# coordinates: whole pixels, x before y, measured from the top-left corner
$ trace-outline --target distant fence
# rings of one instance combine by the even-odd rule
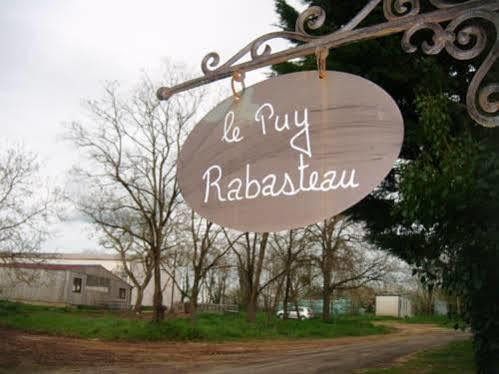
[[[239,307],[235,304],[214,304],[202,303],[198,305],[197,313],[198,312],[221,313],[235,313],[239,312]],[[177,313],[183,312],[190,313],[190,303],[176,303],[171,307],[171,311]]]
[[[201,312],[225,313],[235,313],[239,312],[239,310],[238,305],[234,304],[199,304],[198,307],[198,311]]]
[[[331,314],[338,315],[352,314],[359,313],[363,313],[362,308],[358,308],[352,300],[348,298],[340,298],[330,301],[330,308]],[[315,300],[308,299],[298,300],[298,306],[303,307],[307,307],[311,308],[315,315],[322,315],[323,309],[323,300],[319,299]],[[295,309],[295,303],[289,303],[287,309],[291,311]],[[283,309],[283,303],[278,303],[278,309]]]
[[[99,308],[111,309],[116,310],[122,310],[122,311],[130,309],[130,305],[124,300],[120,299],[110,299],[104,300],[106,299],[102,300],[97,301],[95,306]]]

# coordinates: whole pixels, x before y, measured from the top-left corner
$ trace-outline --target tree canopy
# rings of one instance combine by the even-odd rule
[[[498,198],[496,188],[499,169],[497,154],[498,130],[486,129],[475,125],[466,112],[464,103],[469,83],[485,54],[469,61],[458,61],[444,52],[434,56],[405,53],[401,47],[401,35],[396,35],[342,47],[329,53],[327,69],[343,71],[362,76],[381,86],[395,99],[403,114],[405,125],[405,138],[400,158],[390,174],[377,189],[348,212],[354,219],[365,222],[367,238],[373,243],[406,260],[428,285],[439,284],[464,298],[464,316],[473,329],[477,363],[482,373],[496,373],[499,367],[499,292],[496,287],[498,283],[499,251],[497,247]],[[323,7],[327,14],[326,24],[321,28],[311,32],[317,35],[328,34],[338,29],[356,15],[365,3],[346,0],[303,0],[304,5]],[[275,0],[276,11],[280,18],[279,26],[288,31],[294,30],[298,12],[283,0]],[[301,60],[273,66],[273,70],[279,74],[316,69],[315,56],[310,56]],[[385,21],[380,6],[365,20],[363,26]],[[431,43],[431,34],[423,32],[414,35],[414,44],[419,46],[425,39]],[[489,44],[498,37],[492,27],[486,23],[485,28],[490,33]],[[497,63],[488,76],[497,78]],[[423,3],[423,12],[430,5]]]

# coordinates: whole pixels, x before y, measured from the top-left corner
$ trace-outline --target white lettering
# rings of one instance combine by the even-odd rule
[[[321,189],[327,191],[336,189],[334,186],[334,182],[336,178],[336,171],[329,171],[324,174],[324,180],[322,184],[321,185]]]
[[[290,130],[289,123],[289,115],[287,114],[285,114],[284,119],[284,123],[282,127],[280,126],[279,125],[279,116],[276,117],[275,126],[276,131],[281,132],[284,130]]]
[[[336,184],[335,189],[341,187],[345,189],[350,188],[348,187],[355,188],[359,186],[359,185],[357,182],[356,184],[354,180],[355,176],[355,169],[352,169],[350,176],[350,180],[346,183],[345,182],[346,177],[346,173],[345,169],[342,173],[341,179],[337,185]]]
[[[205,181],[205,193],[204,204],[209,201],[211,187],[216,189],[218,201],[233,201],[248,200],[265,197],[293,196],[303,192],[326,192],[339,189],[354,189],[359,187],[360,185],[356,179],[356,169],[338,171],[334,170],[328,171],[322,175],[316,170],[311,171],[307,178],[304,170],[311,166],[304,163],[304,158],[301,154],[297,167],[299,176],[299,180],[295,182],[288,172],[284,172],[280,177],[272,173],[265,175],[261,180],[252,177],[250,164],[245,165],[246,174],[244,179],[240,178],[234,178],[228,183],[225,194],[219,184],[222,177],[222,169],[217,165],[209,167],[204,174],[203,178]],[[278,189],[276,185],[280,186]]]
[[[262,196],[270,196],[274,197],[278,195],[274,192],[274,189],[277,178],[274,174],[268,174],[262,181],[263,188],[262,189]],[[271,182],[269,184],[268,180],[269,181]]]
[[[330,170],[321,175],[319,171],[310,169],[310,165],[305,162],[305,156],[312,159],[312,150],[310,138],[310,128],[308,107],[301,110],[294,110],[294,127],[299,130],[289,139],[289,144],[292,149],[300,153],[297,168],[299,180],[294,181],[291,175],[296,175],[296,170],[294,173],[284,172],[279,176],[274,173],[269,173],[261,179],[252,178],[250,164],[246,164],[246,174],[244,178],[232,178],[226,186],[220,186],[223,174],[222,168],[218,165],[213,165],[208,168],[203,175],[205,186],[204,204],[208,203],[213,188],[215,192],[215,199],[221,202],[230,201],[250,200],[261,197],[294,196],[301,192],[325,192],[340,189],[354,189],[360,186],[356,178],[356,170]],[[274,128],[276,132],[291,131],[290,120],[290,113],[285,113],[279,116],[271,103],[263,103],[255,113],[255,121],[260,124],[263,136],[267,134],[267,126],[274,118]],[[222,141],[228,143],[238,143],[244,139],[238,126],[234,126],[235,118],[235,111],[229,111],[225,117]],[[303,118],[299,117],[303,111]]]
[[[294,126],[300,129],[290,140],[290,144],[291,148],[312,158],[312,153],[310,139],[310,125],[308,119],[308,110],[306,107],[303,111],[303,120],[300,122],[299,115],[299,111],[295,109],[294,117],[295,121]],[[262,134],[267,135],[267,120],[274,118],[275,112],[273,105],[269,103],[265,103],[259,107],[255,114],[255,121],[261,124]],[[282,124],[280,124],[280,115],[275,116],[274,127],[276,131],[281,132],[285,130],[290,130],[289,119],[289,114],[284,114],[284,120]],[[302,145],[298,145],[298,142],[303,138],[302,143],[305,143]]]
[[[265,103],[256,111],[255,116],[255,121],[260,122],[261,122],[262,131],[263,135],[266,135],[266,124],[264,115],[262,115],[263,110],[267,108],[270,112],[267,119],[271,119],[274,115],[274,109],[271,103]]]
[[[312,157],[312,153],[310,141],[310,133],[309,128],[310,126],[308,120],[308,110],[306,107],[304,110],[304,118],[302,122],[299,122],[298,117],[298,111],[295,111],[295,126],[299,128],[304,127],[300,131],[293,136],[290,141],[290,146],[299,152],[305,153],[308,157]],[[305,144],[306,144],[305,148],[299,147],[301,146],[296,145],[295,141],[299,139],[303,134],[305,138]]]
[[[240,178],[235,178],[229,183],[228,187],[229,191],[227,194],[227,200],[232,201],[238,201],[243,199],[240,195],[241,190],[243,182]],[[232,186],[236,185],[236,187]]]
[[[246,191],[245,195],[246,199],[253,199],[258,197],[261,191],[261,187],[258,181],[254,179],[250,179],[250,166],[248,163],[246,166]],[[252,186],[255,186],[256,190],[254,194],[250,194],[250,190]]]
[[[284,181],[283,185],[281,189],[278,193],[278,195],[282,195],[291,196],[295,195],[299,193],[299,190],[296,190],[292,181],[288,173],[284,173]],[[286,188],[288,188],[287,192]]]
[[[304,164],[304,158],[302,154],[300,154],[299,159],[299,164],[298,168],[300,175],[300,189],[303,191],[308,191],[310,190],[306,187],[305,186],[305,175],[304,173],[305,169],[309,167],[309,165],[308,164]]]
[[[236,143],[241,141],[245,138],[241,136],[240,135],[240,129],[237,125],[233,130],[232,127],[234,123],[235,115],[233,111],[229,111],[225,117],[224,129],[224,133],[222,139],[222,141],[224,141],[228,143]]]
[[[218,193],[218,200],[224,202],[222,201],[226,201],[222,196],[220,187],[218,183],[220,180],[222,176],[222,170],[220,166],[218,165],[214,165],[209,168],[206,171],[203,176],[203,179],[205,179],[205,186],[206,184],[204,203],[207,203],[209,198],[210,191],[210,187],[213,186],[217,189]],[[212,168],[218,171],[218,177],[215,181],[211,182],[210,183],[211,179],[210,177]]]

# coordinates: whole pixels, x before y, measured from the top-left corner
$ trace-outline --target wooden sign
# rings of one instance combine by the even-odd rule
[[[279,76],[247,88],[239,103],[231,97],[221,103],[196,126],[186,141],[179,155],[177,177],[182,194],[187,203],[200,215],[220,225],[242,231],[259,232],[271,232],[302,227],[338,214],[358,202],[372,191],[390,171],[399,154],[403,139],[403,119],[395,102],[382,88],[363,78],[341,72],[329,72],[326,79],[319,79],[316,70]]]

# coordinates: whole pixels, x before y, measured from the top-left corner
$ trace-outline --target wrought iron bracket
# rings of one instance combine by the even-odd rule
[[[309,8],[298,16],[294,32],[274,32],[261,36],[247,45],[221,66],[220,57],[216,52],[209,53],[203,60],[201,65],[204,76],[185,82],[173,87],[163,87],[157,90],[158,100],[166,100],[174,94],[232,76],[236,73],[242,73],[297,58],[315,54],[317,50],[331,49],[366,40],[374,39],[403,32],[402,49],[409,53],[413,53],[418,49],[411,41],[412,36],[420,30],[429,30],[433,32],[433,42],[423,42],[421,48],[424,54],[438,54],[444,50],[457,60],[469,60],[479,56],[484,52],[488,44],[492,45],[489,52],[476,72],[468,88],[466,103],[469,114],[478,123],[487,127],[499,127],[499,101],[491,96],[499,94],[499,82],[485,83],[484,80],[499,57],[499,0],[472,0],[456,2],[452,0],[427,0],[435,9],[427,13],[421,13],[421,0],[369,0],[365,7],[347,24],[340,29],[328,35],[318,37],[307,33],[306,28],[313,30],[319,29],[326,21],[326,13],[322,8],[315,6]],[[357,28],[368,15],[381,3],[387,22],[362,28]],[[275,53],[266,42],[278,38],[304,42],[299,46]],[[487,44],[488,36],[483,22],[489,23],[495,32],[495,41]],[[250,60],[237,64],[241,60],[250,53]]]

